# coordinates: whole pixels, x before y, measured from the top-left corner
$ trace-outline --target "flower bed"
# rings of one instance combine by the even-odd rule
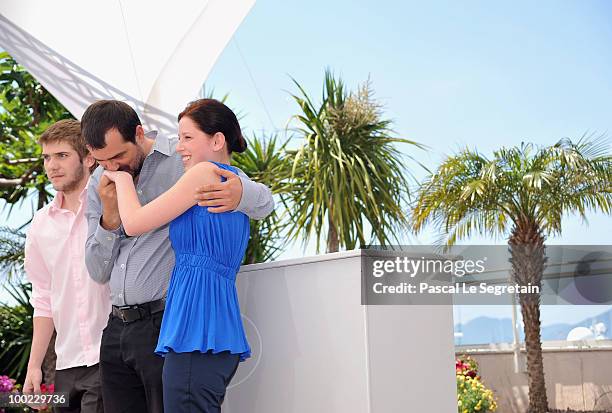
[[[458,413],[477,413],[496,412],[497,405],[492,391],[484,386],[478,373],[478,366],[475,360],[468,356],[462,356],[456,359],[457,402],[458,409]]]

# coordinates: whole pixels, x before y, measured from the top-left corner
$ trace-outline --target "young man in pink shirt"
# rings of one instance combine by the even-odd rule
[[[74,120],[61,120],[50,127],[40,136],[45,171],[57,194],[51,203],[37,211],[33,219],[26,238],[25,269],[32,286],[31,302],[34,308],[32,348],[23,393],[39,393],[42,379],[41,365],[54,330],[57,332],[55,347],[57,357],[55,383],[55,391],[68,393],[70,407],[56,409],[61,412],[103,412],[103,408],[98,365],[102,330],[106,326],[111,309],[108,284],[98,284],[91,279],[87,271],[84,258],[87,229],[85,210],[87,203],[87,184],[95,161],[88,151],[81,135],[79,122]]]

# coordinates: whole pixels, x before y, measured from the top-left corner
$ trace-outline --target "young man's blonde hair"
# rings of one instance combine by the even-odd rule
[[[49,143],[58,143],[65,142],[69,144],[77,153],[81,162],[90,153],[82,136],[81,131],[81,126],[79,121],[72,119],[64,119],[55,123],[46,129],[43,134],[39,137],[38,142],[41,145]],[[95,163],[91,170],[92,172],[97,165]]]

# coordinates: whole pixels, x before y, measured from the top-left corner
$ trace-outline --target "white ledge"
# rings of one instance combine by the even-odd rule
[[[304,264],[351,258],[358,256],[361,256],[361,249],[353,250],[317,255],[270,262],[245,265],[241,266],[240,271],[242,273],[278,268],[296,266]]]

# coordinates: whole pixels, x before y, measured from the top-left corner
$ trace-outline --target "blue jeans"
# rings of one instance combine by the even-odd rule
[[[226,393],[226,389],[235,373],[239,363],[240,355],[226,351],[214,354],[210,351],[206,353],[197,352],[185,353],[168,352],[165,356],[162,378],[163,382],[163,391],[164,411],[175,413],[190,412],[219,413]]]

